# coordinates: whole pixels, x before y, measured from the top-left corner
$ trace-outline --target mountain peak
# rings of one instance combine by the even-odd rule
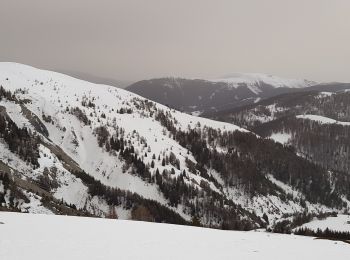
[[[261,92],[260,86],[264,84],[265,85],[269,85],[275,88],[303,88],[312,86],[317,84],[317,82],[312,81],[304,79],[296,79],[284,78],[268,74],[260,73],[233,73],[217,79],[212,79],[209,81],[216,82],[222,82],[227,83],[229,87],[233,88],[237,88],[243,85],[245,85],[252,91],[257,94]]]

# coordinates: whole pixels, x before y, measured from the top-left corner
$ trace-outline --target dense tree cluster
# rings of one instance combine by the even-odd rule
[[[0,192],[0,211],[3,210],[19,210],[20,204],[23,202],[28,203],[29,201],[28,199],[12,180],[7,173],[0,171],[0,184],[2,187],[2,191],[4,192]],[[7,199],[5,199],[5,196],[7,196]]]
[[[350,126],[345,126],[338,124],[321,124],[317,121],[298,119],[294,117],[286,117],[261,125],[255,128],[255,130],[260,136],[268,137],[274,133],[287,133],[291,135],[290,141],[290,145],[294,147],[297,152],[304,155],[307,159],[320,165],[327,169],[335,171],[350,172],[350,144],[349,140],[350,134]]]
[[[85,96],[84,96],[81,102],[81,103],[83,107],[94,108],[96,107],[95,102],[94,104],[95,98],[90,99]]]
[[[97,140],[100,147],[103,147],[107,143],[109,135],[110,135],[109,132],[105,126],[100,126],[96,128],[95,127],[94,132],[97,136]]]
[[[11,152],[18,154],[20,158],[27,162],[31,163],[35,167],[39,167],[38,159],[39,157],[39,152],[38,148],[40,140],[38,136],[33,135],[26,127],[20,128],[7,116],[5,108],[0,106],[0,136],[7,144]]]
[[[5,90],[2,85],[1,87],[0,85],[0,102],[3,98],[4,99],[11,101],[15,101],[15,95],[10,91]]]
[[[80,121],[85,125],[90,125],[91,123],[91,122],[88,118],[84,111],[83,111],[78,107],[73,107],[75,108],[71,108],[70,113],[77,117],[79,120]]]
[[[311,236],[320,238],[336,240],[342,240],[349,241],[350,239],[350,232],[343,231],[339,231],[331,230],[328,228],[327,228],[324,230],[318,229],[315,231],[305,227],[301,228],[300,228],[295,231],[294,234],[299,235],[307,236]]]

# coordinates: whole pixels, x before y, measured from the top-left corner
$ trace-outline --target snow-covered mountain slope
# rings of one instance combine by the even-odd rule
[[[54,193],[55,197],[79,208],[86,207],[87,199],[86,187],[73,176],[69,175],[55,154],[45,146],[54,145],[59,147],[83,170],[107,186],[135,192],[145,198],[154,200],[163,205],[167,205],[167,201],[154,184],[146,182],[139,176],[131,173],[132,167],[125,166],[124,161],[121,157],[111,153],[105,148],[99,146],[96,136],[96,128],[103,126],[113,135],[117,134],[135,148],[135,154],[139,156],[145,164],[160,171],[174,169],[175,173],[174,178],[181,175],[184,169],[189,174],[186,182],[191,183],[198,188],[203,178],[190,172],[186,166],[186,160],[196,161],[187,150],[168,136],[168,132],[150,115],[154,111],[148,111],[144,106],[144,99],[127,91],[109,86],[97,85],[52,72],[40,70],[28,66],[12,63],[0,63],[0,78],[1,84],[5,90],[15,93],[18,100],[28,100],[25,106],[22,102],[3,99],[0,103],[8,115],[18,127],[26,127],[34,132],[38,130],[30,121],[33,117],[28,118],[24,109],[29,111],[42,121],[45,131],[39,131],[45,142],[38,147],[40,155],[39,161],[40,167],[33,171],[31,166],[24,163],[3,144],[0,158],[13,168],[21,172],[25,177],[36,179],[42,174],[45,168],[56,168],[62,176],[59,182],[59,186]],[[208,126],[219,129],[230,131],[247,131],[231,124],[223,123],[202,118],[197,118],[167,108],[157,103],[155,109],[169,111],[177,121],[177,127],[183,129]],[[180,170],[168,164],[163,166],[162,161],[173,154],[178,160]],[[184,218],[189,219],[190,215],[178,210]],[[217,190],[214,185],[210,184],[212,189]],[[108,206],[101,210],[108,210]]]
[[[293,93],[288,93],[269,98],[258,102],[257,103],[225,111],[220,111],[210,116],[212,118],[227,122],[231,122],[245,127],[251,129],[255,126],[265,123],[287,116],[292,116],[308,114],[327,117],[339,121],[350,121],[350,114],[346,107],[350,99],[350,95],[348,91],[350,88],[350,84],[330,84],[328,85],[319,85],[324,87],[328,86],[328,91],[321,90],[317,90],[317,88],[307,88],[311,91],[301,91]]]
[[[349,91],[343,90],[331,92],[319,91],[300,92],[296,93],[280,95],[248,106],[218,114],[212,118],[236,124],[242,127],[245,127],[263,137],[267,137],[286,145],[291,145],[296,149],[297,153],[307,159],[323,166],[331,171],[341,171],[348,174],[350,169],[349,151],[350,147],[349,133],[350,129],[350,112],[348,105],[350,102],[350,96]]]
[[[308,210],[315,213],[322,211],[345,209],[347,205],[342,199],[349,195],[342,187],[348,183],[337,179],[330,181],[327,172],[300,158],[289,150],[262,139],[246,130],[235,125],[192,116],[169,108],[122,89],[104,85],[98,85],[72,78],[64,75],[14,63],[0,63],[0,208],[33,212],[111,217],[183,224],[201,224],[205,226],[228,229],[248,229],[265,226],[284,216],[288,216]],[[312,187],[307,186],[310,180],[314,183]],[[293,189],[300,191],[291,195]],[[287,166],[280,171],[281,165]]]
[[[215,82],[222,82],[227,83],[229,87],[237,88],[245,84],[250,90],[256,94],[259,94],[261,91],[260,86],[267,85],[271,86],[274,88],[304,88],[312,86],[317,84],[316,82],[303,79],[291,79],[283,78],[267,74],[259,73],[233,73],[222,78],[209,80]]]
[[[281,78],[264,74],[248,74],[238,73],[225,78],[208,80],[200,79],[164,78],[145,80],[134,83],[127,87],[128,90],[155,101],[192,114],[208,114],[237,107],[244,105],[256,103],[260,100],[274,96],[283,93],[295,92],[303,88],[307,88],[317,83],[308,80],[288,79]]]
[[[171,225],[115,220],[107,220],[88,218],[80,218],[64,216],[54,216],[11,213],[0,213],[0,258],[8,260],[23,259],[34,260],[49,259],[87,259],[190,259],[281,259],[281,255],[285,259],[346,259],[350,253],[350,247],[346,244],[341,242],[325,240],[316,240],[311,237],[294,236],[259,232],[223,231]]]

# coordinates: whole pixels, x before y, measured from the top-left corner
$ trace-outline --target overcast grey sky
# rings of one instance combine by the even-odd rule
[[[100,0],[96,1],[82,0],[21,0],[0,0],[0,61],[14,61],[52,70],[77,71],[101,77],[129,80],[166,76],[198,77],[211,78],[234,72],[263,72],[287,77],[304,78],[321,81],[350,81],[350,0],[344,0],[170,0]]]

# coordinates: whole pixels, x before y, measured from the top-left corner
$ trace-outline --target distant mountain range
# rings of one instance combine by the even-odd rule
[[[301,90],[313,90],[317,89],[324,90],[344,89],[347,84],[335,83],[329,83],[320,84],[314,81],[293,79],[286,79],[264,74],[252,74],[237,73],[218,79],[207,80],[203,79],[194,79],[172,78],[174,77],[143,80],[132,84],[125,89],[160,103],[184,112],[196,115],[204,115],[230,109],[237,107],[255,103],[261,100],[281,94],[297,92]]]
[[[262,99],[283,93],[296,91],[296,89],[309,87],[317,83],[305,80],[298,80],[284,79],[263,74],[247,74],[237,73],[223,78],[210,80],[200,79],[163,78],[139,81],[127,87],[128,90],[160,103],[164,104],[182,111],[198,115],[232,108],[256,102]]]

